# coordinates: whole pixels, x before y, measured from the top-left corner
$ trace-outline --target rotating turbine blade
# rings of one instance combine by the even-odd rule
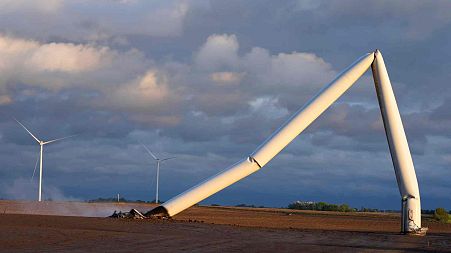
[[[30,180],[31,182],[33,180],[36,170],[39,160],[40,154],[40,152],[38,152],[38,153],[34,169],[32,176]]]
[[[170,158],[166,158],[161,160],[162,162],[165,161],[172,159],[175,159],[177,157],[168,157]]]
[[[25,129],[39,144],[40,142],[40,140],[31,133],[24,125],[15,118],[12,118]]]
[[[42,144],[47,144],[57,141],[69,138],[76,136],[78,135],[69,135],[71,136],[67,136],[65,137],[59,138],[45,142]]]
[[[147,147],[143,144],[141,144],[152,157],[156,160],[158,160],[158,159]]]

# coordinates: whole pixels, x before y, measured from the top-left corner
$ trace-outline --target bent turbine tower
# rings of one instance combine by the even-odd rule
[[[384,62],[382,55],[378,49],[361,57],[342,72],[293,115],[261,145],[246,158],[223,171],[165,202],[147,213],[147,215],[164,216],[173,216],[238,181],[262,168],[301,133],[306,128],[341,96],[371,67],[379,104],[383,120],[398,186],[401,196],[402,207],[401,212],[401,233],[419,233],[424,231],[421,227],[421,210],[419,188],[410,151],[393,91]]]

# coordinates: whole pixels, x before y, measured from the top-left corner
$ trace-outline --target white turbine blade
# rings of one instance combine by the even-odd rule
[[[24,125],[15,118],[12,118],[25,129],[38,143],[40,143],[39,139],[32,134]]]
[[[39,160],[40,152],[38,152],[38,153],[34,169],[32,176],[30,180],[31,182],[33,180],[36,170]]]
[[[172,159],[175,159],[177,157],[168,157],[170,158],[166,158],[161,160],[162,162],[165,161]]]
[[[158,159],[147,147],[143,144],[141,144],[152,157],[156,160],[158,160]]]
[[[45,142],[42,144],[47,144],[57,141],[69,138],[76,136],[78,135],[69,135],[71,136],[67,136],[65,137],[59,138]]]

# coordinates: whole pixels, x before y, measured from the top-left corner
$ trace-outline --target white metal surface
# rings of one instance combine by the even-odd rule
[[[155,203],[159,203],[159,174],[160,166],[160,162],[161,161],[157,160],[157,164],[156,179],[156,194]]]
[[[227,169],[169,200],[160,206],[154,209],[156,213],[163,211],[171,217],[258,170],[265,165],[306,128],[363,75],[370,66],[372,66],[374,79],[385,127],[399,188],[406,207],[404,218],[401,223],[405,224],[403,231],[411,232],[421,228],[421,215],[418,185],[406,138],[393,92],[380,51],[369,53],[360,58],[341,73],[329,84],[325,86],[322,90],[291,117],[247,158]]]
[[[42,183],[43,165],[43,145],[44,145],[41,141],[40,143],[40,165],[39,182],[38,199],[39,202],[41,202],[42,194]]]
[[[276,131],[261,145],[251,155],[262,167],[268,162],[284,148],[320,115],[334,102],[357,80],[362,76],[371,65],[374,59],[374,53],[368,53],[357,60],[341,73],[340,73],[336,79],[326,86],[314,97],[301,108]]]
[[[164,203],[163,205],[171,217],[191,206],[208,197],[234,183],[260,169],[258,164],[250,158],[246,158],[214,176],[195,186],[181,194]]]
[[[372,65],[373,75],[378,99],[384,124],[386,134],[394,167],[396,178],[401,196],[407,202],[403,211],[405,218],[403,232],[408,231],[413,231],[421,227],[421,212],[420,197],[418,183],[413,163],[404,129],[391,83],[381,53],[377,50],[375,53],[375,59]]]

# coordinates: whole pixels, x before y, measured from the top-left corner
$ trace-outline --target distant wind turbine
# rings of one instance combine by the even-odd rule
[[[160,203],[158,202],[159,198],[159,175],[160,163],[161,163],[168,160],[176,158],[177,157],[171,157],[162,159],[158,158],[143,144],[142,145],[146,150],[152,157],[156,162],[157,166],[156,171],[156,194],[155,203]]]
[[[42,141],[40,140],[34,135],[20,122],[16,119],[14,117],[14,120],[24,128],[39,144],[40,146],[40,160],[39,158],[40,163],[40,167],[39,184],[38,197],[38,201],[41,202],[42,192],[42,182],[43,164],[43,146],[47,144],[72,137],[77,135],[72,135],[60,138],[55,139],[48,141]],[[33,177],[34,176],[35,170],[33,173]],[[35,165],[35,169],[36,171],[36,167]]]

